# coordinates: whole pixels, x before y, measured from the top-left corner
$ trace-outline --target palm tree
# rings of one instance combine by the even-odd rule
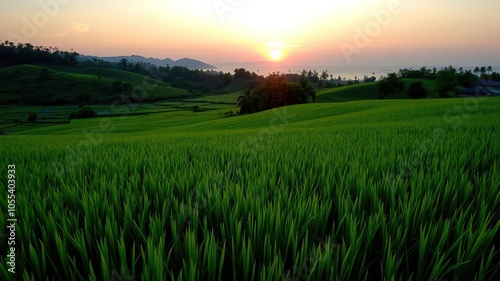
[[[237,105],[240,109],[240,114],[242,114],[253,113],[257,111],[258,98],[260,98],[256,95],[254,95],[250,89],[244,89],[242,95],[238,97],[237,104]]]
[[[314,102],[316,99],[316,92],[314,88],[310,82],[305,76],[301,76],[299,81],[302,88],[308,97],[311,97]]]
[[[321,80],[327,80],[329,76],[328,74],[328,70],[323,70],[321,76]]]
[[[486,73],[486,67],[482,66],[480,69],[481,76],[485,75]]]
[[[473,71],[476,75],[477,77],[480,71],[479,67],[476,66],[474,70]]]
[[[491,74],[493,70],[492,67],[493,66],[488,66],[487,68],[488,74]]]

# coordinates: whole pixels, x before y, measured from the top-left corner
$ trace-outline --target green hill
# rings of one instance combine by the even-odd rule
[[[378,93],[378,82],[372,82],[370,83],[363,83],[349,86],[345,86],[338,88],[325,89],[317,93],[317,102],[342,102],[349,101],[362,100],[377,99]],[[428,96],[432,96],[435,91],[435,82],[431,80],[425,79],[403,79],[405,84],[405,88],[402,93],[395,94],[394,99],[409,99],[407,92],[409,84],[415,81],[423,81],[424,83],[423,87],[427,89]]]
[[[225,118],[221,114],[230,109],[220,109],[197,113],[187,110],[159,112],[139,116],[109,117],[115,128],[112,133],[121,133],[162,134],[174,132],[191,132],[226,131],[256,129],[266,129],[285,120],[289,128],[319,128],[325,126],[337,129],[353,126],[362,126],[371,124],[375,126],[384,125],[392,126],[395,124],[420,123],[440,125],[447,110],[460,103],[460,99],[452,99],[390,100],[376,100],[358,101],[343,103],[313,103],[283,107],[254,114]],[[73,120],[68,124],[46,127],[41,125],[31,130],[20,132],[20,134],[50,135],[55,134],[77,134],[84,129],[94,129],[98,128],[102,118],[94,118],[85,120]],[[488,116],[495,113],[490,107],[497,106],[500,100],[492,99],[481,107],[481,112],[488,109]],[[484,120],[489,120],[490,116]]]
[[[48,66],[55,70],[74,73],[83,74],[94,75],[98,77],[103,77],[115,80],[118,80],[138,85],[142,85],[144,81],[148,82],[151,80],[150,78],[140,74],[132,72],[106,68],[93,67],[77,68],[65,66]],[[169,85],[161,81],[157,81],[158,86],[169,86]]]
[[[247,88],[250,80],[244,79],[233,79],[231,82],[225,89],[228,92],[236,92],[241,91]]]
[[[28,280],[277,280],[498,280],[500,251],[497,246],[500,232],[500,143],[499,116],[500,98],[462,99],[391,100],[371,100],[336,103],[313,103],[284,107],[249,115],[225,118],[216,110],[199,112],[185,111],[154,113],[147,115],[72,120],[70,124],[47,127],[35,125],[34,129],[0,136],[0,164],[10,176],[7,192],[16,196],[16,201],[0,200],[0,208],[18,217],[16,244],[15,254],[23,264],[16,273]],[[14,280],[8,271],[5,257],[0,265],[0,280]],[[9,216],[1,215],[0,229],[10,229]],[[7,257],[6,247],[0,247],[0,256]]]
[[[171,87],[159,81],[153,80],[142,75],[117,70],[90,68],[50,67],[29,65],[20,65],[10,67],[0,68],[0,103],[7,104],[26,105],[43,104],[48,105],[77,104],[84,99],[91,99],[87,102],[92,104],[111,103],[121,98],[121,95],[130,96],[132,91],[135,95],[144,101],[152,101],[170,99],[178,99],[193,96],[187,91]],[[127,92],[125,84],[130,84]],[[119,81],[117,86],[112,83]]]
[[[185,100],[185,101],[194,102],[204,102],[215,103],[215,104],[219,103],[232,104],[236,104],[238,97],[242,94],[240,93],[229,93],[231,94],[214,95],[203,97]]]

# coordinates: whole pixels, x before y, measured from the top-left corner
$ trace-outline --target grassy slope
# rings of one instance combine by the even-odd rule
[[[225,103],[236,104],[238,97],[242,94],[238,93],[229,93],[231,94],[215,95],[209,96],[192,99],[188,99],[187,101],[207,102],[214,103]]]
[[[48,66],[51,68],[59,71],[76,73],[83,74],[106,77],[110,79],[122,81],[137,85],[142,85],[146,80],[146,83],[151,82],[150,78],[143,75],[131,72],[114,69],[100,68],[95,68],[91,67],[87,68],[77,68],[62,66]],[[160,86],[168,86],[165,82],[155,82]]]
[[[21,135],[0,137],[0,164],[5,168],[10,160],[15,163],[19,189],[17,211],[21,219],[17,238],[19,242],[19,261],[30,260],[18,271],[44,279],[36,271],[35,256],[45,255],[53,261],[46,265],[52,276],[65,275],[68,269],[79,272],[88,280],[89,270],[71,265],[69,260],[86,256],[99,280],[109,280],[113,270],[128,272],[137,279],[154,276],[163,280],[195,272],[200,279],[211,280],[205,271],[224,257],[221,280],[244,280],[255,267],[258,280],[302,279],[321,280],[473,280],[497,280],[498,240],[499,177],[500,135],[498,128],[500,99],[488,98],[475,103],[465,99],[383,100],[297,105],[251,115],[220,119],[214,112],[165,114],[109,119],[116,130],[103,136],[97,145],[79,147],[84,137],[83,130],[97,129],[100,119],[78,120],[70,125],[32,130]],[[66,163],[61,179],[55,176],[53,163]],[[479,274],[489,255],[494,256],[493,264]],[[59,236],[68,249],[56,251]],[[6,229],[7,221],[0,215],[0,227]],[[80,241],[85,247],[74,247],[72,241]],[[263,272],[275,272],[274,276],[265,278]],[[317,267],[305,262],[311,256]],[[106,255],[100,253],[102,245],[106,245]],[[439,269],[435,277],[429,277],[435,268]],[[402,262],[393,269],[394,259]],[[7,264],[3,258],[0,271]],[[122,259],[125,267],[117,267]],[[65,135],[39,136],[56,133]],[[452,262],[442,264],[439,259]]]
[[[377,99],[378,94],[378,85],[376,81],[372,83],[365,83],[337,88],[327,89],[318,92],[317,97],[317,102],[341,102],[358,100],[362,100]],[[424,79],[404,79],[405,85],[405,90],[400,93],[394,95],[395,99],[408,99],[407,91],[409,84],[415,81],[424,81],[424,88],[426,88],[429,96],[432,96],[435,91],[435,85],[433,81]],[[386,98],[390,99],[391,95]]]
[[[149,88],[145,93],[137,92],[137,95],[142,97],[160,99],[188,97],[192,94],[184,90],[170,87],[161,82],[154,84],[152,80],[138,74],[115,70],[99,69],[85,69],[62,67],[57,67],[54,69],[46,67],[29,65],[20,65],[18,66],[0,68],[0,99],[0,103],[12,102],[15,103],[21,102],[25,97],[29,97],[37,99],[46,100],[48,95],[53,95],[48,100],[55,100],[58,98],[75,103],[79,95],[84,94],[92,94],[97,102],[108,102],[113,99],[120,96],[120,94],[109,94],[103,89],[111,87],[113,81],[119,80],[125,83],[130,83],[133,87],[138,86],[143,86],[146,80],[146,86],[157,85],[153,88]],[[51,79],[46,81],[38,81],[37,78],[40,72],[45,68],[49,69],[51,75]],[[22,74],[17,78],[13,78],[13,74],[17,69]]]
[[[114,133],[127,133],[132,132],[158,134],[177,132],[219,131],[241,129],[241,130],[265,128],[283,119],[290,123],[290,127],[302,128],[328,126],[339,128],[343,126],[379,126],[385,124],[405,124],[405,122],[419,123],[431,125],[446,125],[445,120],[451,119],[449,111],[453,111],[455,107],[464,104],[462,99],[428,99],[424,100],[380,100],[362,101],[334,104],[329,103],[319,104],[308,104],[285,107],[250,115],[222,118],[221,114],[229,109],[224,109],[195,113],[188,111],[158,113],[145,116],[127,116],[123,118],[116,117],[110,118],[115,127]],[[86,120],[73,120],[71,124],[39,128],[24,132],[28,134],[78,134],[84,129],[93,129],[98,128],[101,118]],[[485,110],[484,115],[488,117],[484,120],[496,120],[494,111],[486,111],[500,104],[500,99],[485,99],[479,110]]]
[[[246,88],[249,81],[250,80],[242,79],[234,79],[226,88],[225,90],[229,92],[236,92],[241,91]]]

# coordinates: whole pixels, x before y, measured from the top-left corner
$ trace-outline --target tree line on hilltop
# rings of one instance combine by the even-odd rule
[[[7,66],[23,64],[49,64],[75,66],[78,65],[77,58],[79,54],[73,51],[62,51],[55,47],[51,47],[35,46],[29,43],[24,44],[20,43],[16,44],[12,42],[7,41],[3,42],[0,42],[0,66]]]
[[[394,98],[394,94],[404,91],[405,86],[402,79],[406,78],[421,79],[427,79],[435,81],[437,95],[442,98],[446,98],[459,95],[457,90],[459,87],[466,88],[472,88],[475,82],[482,80],[500,81],[500,73],[494,72],[491,66],[476,67],[472,70],[465,70],[461,66],[457,69],[452,66],[448,66],[440,69],[423,67],[415,70],[411,69],[400,69],[398,73],[389,73],[386,77],[382,77],[378,84],[378,98],[382,99],[390,95]],[[408,86],[408,95],[412,98],[424,98],[428,95],[427,91],[423,86],[423,81],[415,81]]]
[[[114,63],[95,58],[83,61],[77,59],[81,55],[73,50],[69,52],[60,50],[56,47],[51,47],[35,46],[29,43],[20,43],[16,44],[11,41],[0,42],[0,67],[24,64],[51,65],[61,65],[82,68],[91,67],[121,70],[136,73],[150,77],[169,84],[173,87],[184,89],[196,94],[210,94],[214,92],[221,91],[233,81],[233,76],[229,73],[220,72],[209,70],[205,71],[178,66],[171,67],[167,65],[163,67],[144,62],[130,62],[124,58],[119,63]]]
[[[247,114],[287,105],[291,105],[310,102],[316,100],[316,91],[311,82],[304,75],[300,75],[297,82],[293,82],[295,75],[274,73],[264,78],[261,78],[250,85],[237,100],[237,105],[240,109],[240,114]]]

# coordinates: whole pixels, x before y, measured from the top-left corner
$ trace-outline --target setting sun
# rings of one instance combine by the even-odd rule
[[[273,49],[269,51],[269,56],[273,61],[277,61],[281,60],[282,56],[283,55],[282,50],[277,49]]]
[[[267,44],[268,52],[269,59],[273,61],[281,61],[284,55],[284,52],[285,44],[280,42],[271,42]]]

